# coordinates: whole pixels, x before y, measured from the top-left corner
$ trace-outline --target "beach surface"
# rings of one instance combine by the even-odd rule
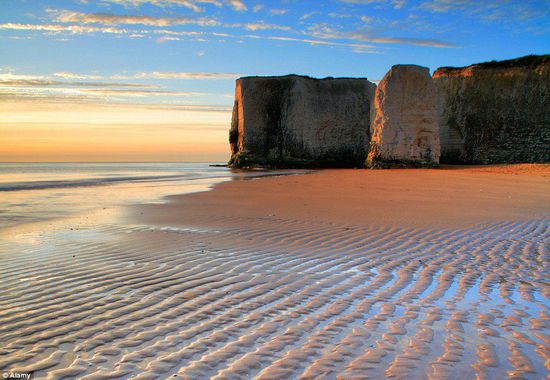
[[[0,256],[4,280],[0,298],[0,370],[34,371],[37,378],[236,379],[350,379],[394,377],[404,379],[456,379],[547,378],[550,370],[550,285],[548,281],[550,250],[550,165],[506,165],[485,167],[445,167],[438,169],[381,170],[326,170],[305,174],[227,181],[212,191],[167,197],[169,202],[131,206],[115,221],[79,224],[70,221],[52,231],[18,235],[0,246],[7,251],[12,243],[24,248]]]

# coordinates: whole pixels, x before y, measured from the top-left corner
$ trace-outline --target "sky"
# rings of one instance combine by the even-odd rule
[[[416,64],[429,67],[432,71],[441,66],[463,66],[483,61],[507,59],[525,55],[550,53],[550,0],[190,0],[0,0],[0,161],[180,161],[225,162],[229,157],[228,131],[231,119],[235,81],[239,76],[301,74],[316,77],[366,77],[376,82],[395,64]]]

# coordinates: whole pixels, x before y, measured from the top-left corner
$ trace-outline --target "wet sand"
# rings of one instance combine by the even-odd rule
[[[395,377],[405,379],[511,378],[546,379],[550,369],[550,289],[548,281],[550,226],[550,165],[510,165],[478,168],[446,168],[434,170],[329,170],[309,174],[223,183],[210,192],[171,197],[169,203],[133,207],[122,222],[55,231],[57,240],[47,233],[16,254],[0,256],[4,285],[0,295],[0,369],[34,370],[38,378],[125,378],[246,379],[335,378],[348,379]]]

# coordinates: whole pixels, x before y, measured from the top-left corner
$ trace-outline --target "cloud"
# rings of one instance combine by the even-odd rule
[[[240,76],[240,74],[230,73],[220,73],[212,72],[214,73],[204,72],[163,72],[156,71],[152,72],[144,72],[138,73],[128,78],[139,79],[145,78],[160,79],[173,79],[194,80],[217,79],[235,79]]]
[[[308,13],[303,14],[300,18],[300,20],[306,20],[316,15],[319,15],[323,13],[319,11],[313,11]]]
[[[351,4],[364,5],[377,4],[390,5],[396,9],[400,9],[401,8],[406,4],[406,0],[338,0],[341,2]]]
[[[160,44],[163,43],[170,41],[180,41],[181,39],[182,38],[171,36],[163,36],[156,39],[156,42]]]
[[[277,36],[268,36],[250,35],[241,36],[242,38],[261,39],[266,39],[270,40],[283,41],[305,43],[311,45],[319,45],[341,47],[351,47],[356,52],[360,51],[363,52],[375,52],[374,49],[375,47],[372,45],[356,43],[350,43],[331,41],[327,40],[309,39],[297,38],[293,37]]]
[[[57,87],[37,87],[33,86],[25,87],[4,87],[0,86],[0,103],[8,101],[39,101],[56,102],[79,103],[93,103],[98,104],[111,102],[115,101],[119,104],[125,104],[131,99],[135,99],[139,98],[143,104],[147,104],[151,102],[157,102],[159,97],[167,97],[176,100],[179,98],[189,98],[193,99],[192,104],[199,97],[212,94],[197,92],[170,91],[138,89],[124,89],[102,88],[93,89],[83,88]]]
[[[233,73],[182,72],[155,72],[140,72],[129,75],[111,75],[85,74],[66,72],[57,72],[52,75],[32,75],[16,74],[12,72],[0,73],[0,89],[5,93],[9,87],[19,96],[23,93],[31,93],[32,97],[45,92],[66,93],[81,95],[86,91],[87,93],[108,94],[122,96],[169,95],[198,95],[202,93],[192,92],[181,92],[153,90],[161,86],[154,84],[119,82],[106,82],[106,80],[149,79],[168,80],[216,80],[235,79],[242,75]],[[91,89],[82,89],[87,87]],[[66,79],[61,80],[56,78]]]
[[[69,25],[47,24],[30,24],[8,23],[0,24],[0,30],[22,30],[41,31],[57,33],[64,32],[75,34],[99,33],[118,34],[128,34],[129,30],[112,27],[98,27],[82,25]]]
[[[130,38],[143,38],[151,34],[157,35],[162,34],[169,36],[195,36],[205,35],[205,33],[197,31],[177,31],[166,29],[151,29],[133,30],[120,28],[112,26],[110,27],[103,26],[103,27],[84,25],[71,25],[49,24],[23,24],[7,23],[5,24],[0,24],[0,30],[19,30],[43,32],[47,34],[54,34],[67,33],[75,35],[101,33],[119,35],[124,35]],[[161,38],[161,42],[164,41],[169,40],[169,38]]]
[[[56,77],[58,77],[66,79],[102,79],[103,77],[96,75],[90,75],[78,74],[67,72],[57,72],[53,74]]]
[[[288,13],[289,10],[287,9],[272,9],[268,12],[273,15],[283,15],[287,13]]]
[[[410,45],[430,47],[439,48],[454,48],[459,47],[452,43],[446,42],[436,39],[432,39],[401,37],[391,37],[377,36],[373,35],[369,32],[360,32],[351,33],[349,37],[355,40],[375,43],[394,44]]]
[[[234,10],[239,11],[245,11],[247,10],[247,6],[245,5],[243,1],[239,0],[228,0],[226,1]]]
[[[83,87],[114,87],[137,88],[154,88],[159,86],[133,83],[122,83],[100,82],[75,82],[59,81],[43,79],[20,79],[18,80],[0,80],[0,86],[7,87],[39,87],[60,86]]]
[[[457,47],[456,45],[435,39],[414,38],[404,37],[398,37],[380,36],[376,34],[370,29],[366,29],[350,33],[345,33],[334,28],[328,24],[313,24],[307,29],[307,34],[314,37],[324,39],[329,39],[333,40],[337,39],[352,40],[366,42],[386,44],[398,44],[422,46],[440,48],[450,48]],[[365,22],[370,21],[366,18],[361,19]]]
[[[485,2],[482,0],[431,0],[425,2],[420,5],[420,9],[421,8],[435,12],[441,13],[456,10],[463,10],[471,6],[482,7],[488,4],[496,4],[500,2],[492,0],[486,4],[482,4]]]
[[[58,86],[81,87],[101,87],[134,88],[154,88],[159,87],[155,85],[136,83],[93,82],[71,81],[59,81],[47,76],[42,76],[24,75],[9,73],[0,73],[0,86],[7,87],[47,87]],[[56,77],[60,77],[66,79],[107,79],[103,77],[94,75],[79,75],[63,72],[53,74]]]
[[[117,89],[86,89],[80,91],[87,93],[95,94],[103,96],[121,96],[132,97],[157,96],[202,96],[207,95],[206,93],[194,92],[169,91],[151,90],[139,90]]]
[[[48,78],[45,76],[30,75],[20,74],[15,74],[11,72],[6,72],[8,73],[0,73],[0,80],[4,81],[8,81],[29,80],[29,81],[36,80],[44,80]]]
[[[550,17],[550,0],[543,0],[539,2],[531,1],[491,0],[428,0],[421,3],[418,8],[436,13],[461,12],[470,16],[478,17],[491,22],[499,22],[503,21],[509,23],[539,20],[547,23],[548,17]]]
[[[286,31],[291,30],[291,28],[287,26],[278,25],[274,24],[266,24],[262,22],[258,23],[254,23],[244,24],[243,27],[248,30],[252,31],[261,30],[282,30]]]
[[[262,10],[263,8],[264,10],[264,5],[258,4],[253,7],[253,12],[257,13],[258,12]]]
[[[326,15],[331,18],[341,19],[352,18],[353,16],[354,15],[347,13],[343,13],[331,12]]]
[[[65,78],[87,79],[91,78],[100,79],[112,79],[117,80],[124,79],[122,80],[131,79],[169,79],[192,80],[204,80],[227,79],[235,79],[242,75],[237,73],[204,72],[172,72],[155,71],[151,72],[139,72],[134,74],[124,75],[113,75],[107,76],[79,74],[67,72],[56,73],[53,75]],[[2,75],[0,73],[0,79],[2,79]]]
[[[328,39],[348,39],[348,37],[343,33],[336,29],[332,25],[325,23],[321,23],[319,24],[311,24],[307,29],[306,34],[313,37],[317,38]]]
[[[105,13],[100,13],[86,14],[77,12],[65,11],[58,11],[54,12],[50,11],[50,13],[54,13],[54,21],[64,23],[92,24],[115,25],[127,24],[128,25],[142,25],[163,27],[167,26],[176,25],[194,24],[202,26],[215,26],[220,24],[216,19],[206,17],[202,18],[176,17],[177,18],[144,16],[122,15],[117,15]]]
[[[160,7],[177,6],[181,6],[190,9],[195,12],[202,12],[205,10],[198,4],[211,4],[215,5],[219,7],[223,4],[217,0],[103,0],[103,2],[107,2],[122,5],[126,7],[138,7],[144,5],[152,5]]]
[[[221,7],[225,4],[237,11],[246,11],[247,7],[242,0],[169,0],[102,0],[103,3],[112,3],[121,5],[127,7],[139,7],[143,5],[151,5],[159,7],[184,7],[196,12],[203,12],[206,10],[200,5],[206,4],[213,5],[217,7]]]

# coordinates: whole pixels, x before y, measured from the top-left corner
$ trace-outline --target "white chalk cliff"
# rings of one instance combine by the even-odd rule
[[[229,165],[233,167],[261,166],[284,167],[363,166],[376,167],[436,165],[440,162],[453,163],[550,162],[550,55],[524,57],[506,61],[482,63],[463,68],[439,68],[431,78],[428,68],[414,65],[397,65],[392,67],[377,87],[366,79],[342,78],[316,79],[293,75],[278,77],[245,77],[237,80],[232,122],[230,132],[231,158]]]
[[[430,76],[428,68],[412,65],[395,65],[385,76],[380,83],[376,91],[373,110],[371,146],[366,164],[373,167],[397,164],[428,165],[438,164],[440,152],[439,131],[437,122],[436,99],[436,89]]]

